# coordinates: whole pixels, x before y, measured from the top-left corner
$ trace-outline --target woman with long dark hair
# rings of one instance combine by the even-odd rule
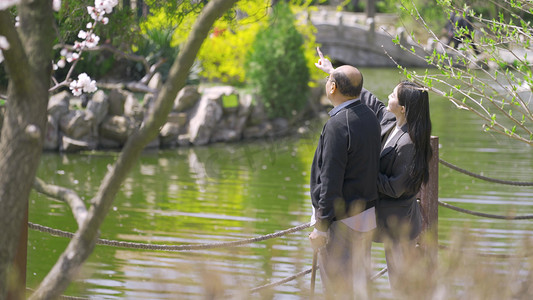
[[[432,154],[430,145],[431,127],[429,104],[429,97],[427,89],[413,82],[404,81],[397,85],[389,96],[387,106],[364,88],[361,94],[361,101],[373,110],[381,125],[381,149],[378,182],[379,199],[376,205],[377,235],[375,240],[384,243],[390,284],[393,289],[397,291],[408,278],[402,273],[405,264],[409,262],[416,253],[416,240],[422,229],[422,216],[419,203],[416,198],[422,184],[427,182],[429,178],[428,164]],[[320,58],[316,66],[328,74],[333,68],[330,61],[324,58],[321,52],[317,48]]]

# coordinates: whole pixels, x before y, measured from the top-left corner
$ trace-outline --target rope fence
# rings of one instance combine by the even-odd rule
[[[438,200],[438,204],[443,207],[451,209],[460,212],[476,216],[495,219],[512,220],[522,220],[533,219],[533,215],[515,216],[496,215],[478,212],[462,208]]]
[[[253,238],[235,241],[189,245],[162,245],[130,242],[102,239],[97,240],[96,244],[103,245],[125,248],[148,250],[171,251],[177,252],[178,251],[183,251],[200,250],[229,247],[235,247],[279,237],[305,229],[310,227],[310,223],[305,223],[295,227],[269,234]],[[28,222],[28,228],[60,237],[72,238],[74,237],[74,233],[52,228],[38,224]]]
[[[449,168],[469,176],[486,181],[496,183],[509,185],[520,186],[533,186],[533,182],[529,182],[511,181],[496,179],[477,174],[474,173],[461,168],[446,161],[440,158],[439,157],[439,162],[443,165]]]

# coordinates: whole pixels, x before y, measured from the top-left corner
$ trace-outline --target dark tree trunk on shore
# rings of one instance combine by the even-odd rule
[[[46,125],[52,55],[52,42],[54,38],[53,24],[52,1],[23,1],[18,7],[18,12],[21,22],[18,33],[14,26],[13,17],[9,11],[0,11],[0,35],[5,36],[10,44],[10,48],[3,51],[5,58],[4,66],[10,79],[8,89],[6,109],[0,139],[0,229],[0,299],[6,299],[8,275],[15,273],[7,270],[12,263],[19,237],[24,215],[28,205],[29,196],[36,172],[39,165],[44,134]]]

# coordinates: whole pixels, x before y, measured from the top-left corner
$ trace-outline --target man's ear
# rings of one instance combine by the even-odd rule
[[[336,84],[335,82],[331,82],[330,87],[330,94],[333,94],[336,90],[337,89]]]

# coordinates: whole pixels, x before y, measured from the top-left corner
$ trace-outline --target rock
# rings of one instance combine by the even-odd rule
[[[66,91],[63,91],[59,93],[51,96],[48,103],[48,107],[47,110],[48,114],[53,116],[53,118],[57,120],[69,111],[69,98],[71,97],[70,93]]]
[[[189,146],[191,145],[190,138],[189,134],[182,134],[178,136],[177,141],[178,145],[181,146]]]
[[[118,142],[118,141],[99,136],[98,139],[98,143],[100,147],[100,148],[107,149],[116,149],[121,147],[121,143]]]
[[[151,104],[155,99],[154,95],[152,94],[145,94],[143,99],[142,106],[145,111],[151,106]]]
[[[247,118],[250,114],[252,110],[253,97],[249,94],[243,94],[239,99],[239,107],[238,116],[245,117]]]
[[[237,141],[241,139],[241,134],[235,130],[229,129],[220,129],[215,132],[212,136],[210,142],[232,142]]]
[[[198,87],[193,85],[187,85],[181,89],[176,98],[174,104],[173,111],[180,112],[186,111],[186,110],[190,109],[197,103],[201,96],[198,91]]]
[[[127,93],[123,91],[115,89],[113,89],[109,94],[109,109],[108,114],[111,115],[121,116],[124,115],[124,106],[126,99]]]
[[[172,123],[181,126],[179,127],[184,127],[187,125],[188,117],[186,113],[181,113],[171,112],[168,116],[167,121],[168,123]]]
[[[59,129],[66,135],[74,139],[78,139],[90,133],[93,125],[94,117],[91,111],[83,110],[85,111],[77,110],[73,110],[62,116],[59,120]]]
[[[162,81],[162,77],[160,73],[158,72],[156,72],[152,77],[149,82],[148,84],[148,88],[158,91],[160,90],[163,84]]]
[[[257,101],[256,104],[251,107],[250,113],[248,119],[248,125],[252,126],[256,126],[261,124],[267,121],[267,117],[263,104],[259,101]]]
[[[131,117],[136,120],[138,121],[142,121],[144,117],[144,111],[142,106],[137,99],[132,93],[127,93],[126,96],[124,107],[124,115],[127,116]]]
[[[271,121],[273,131],[271,132],[273,136],[281,136],[287,134],[289,130],[289,123],[287,119],[283,118],[277,118]]]
[[[48,119],[46,128],[45,133],[43,148],[45,150],[50,151],[54,151],[58,150],[59,146],[59,121],[54,116],[49,114],[47,117]]]
[[[101,137],[108,139],[118,142],[121,145],[123,145],[134,130],[134,125],[133,121],[129,118],[124,116],[107,116],[101,124],[99,128],[99,132]]]
[[[166,122],[163,126],[160,131],[159,136],[160,145],[164,147],[175,147],[177,144],[177,140],[180,133],[180,127],[178,124]]]
[[[69,152],[76,152],[89,149],[89,143],[84,141],[73,139],[69,137],[63,135],[60,147],[60,151]]]
[[[213,133],[211,138],[211,142],[231,142],[240,140],[242,137],[242,133],[244,129],[247,119],[247,117],[243,116],[239,116],[235,113],[229,115],[223,116],[223,118],[218,124]]]
[[[222,108],[219,103],[220,95],[215,94],[205,93],[192,111],[192,117],[189,124],[189,129],[190,141],[195,145],[204,145],[208,143],[211,137],[213,131],[217,126],[218,122],[222,116]]]
[[[88,102],[86,110],[91,111],[94,117],[94,122],[97,127],[104,119],[107,116],[109,108],[109,103],[107,95],[101,90],[98,90],[92,97]]]
[[[268,133],[272,131],[273,128],[270,122],[263,122],[261,124],[245,128],[243,132],[243,138],[247,139],[256,138],[260,138],[265,137]]]

